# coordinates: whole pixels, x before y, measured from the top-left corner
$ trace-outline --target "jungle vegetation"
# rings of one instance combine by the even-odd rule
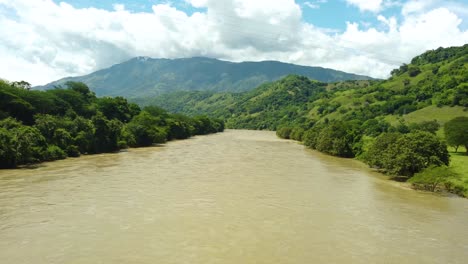
[[[77,157],[83,154],[92,154],[117,151],[129,147],[142,147],[160,143],[175,139],[185,139],[195,135],[201,135],[219,132],[224,130],[224,124],[222,120],[199,116],[193,118],[179,114],[171,114],[159,107],[149,106],[142,109],[137,105],[129,102],[123,97],[104,97],[98,98],[85,84],[77,82],[67,82],[65,86],[45,91],[38,91],[32,90],[27,82],[12,82],[0,81],[0,168],[14,168],[20,165],[63,159],[67,157]]]

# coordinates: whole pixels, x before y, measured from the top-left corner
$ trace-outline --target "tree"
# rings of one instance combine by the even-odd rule
[[[97,102],[99,111],[101,111],[108,120],[117,119],[123,122],[129,122],[133,117],[135,115],[139,113],[139,107],[128,103],[127,99],[120,97],[114,97],[116,98],[109,97],[99,98]]]
[[[459,175],[452,171],[449,167],[445,166],[436,167],[432,166],[419,173],[417,173],[408,181],[417,189],[422,189],[430,191],[435,192],[440,184],[447,183],[450,179],[457,178]]]
[[[370,136],[375,137],[379,135],[384,132],[387,132],[390,127],[390,124],[386,121],[382,119],[369,119],[363,123],[362,127],[364,134]]]
[[[93,145],[94,149],[94,153],[99,153],[116,151],[119,149],[118,144],[118,140],[120,135],[120,131],[122,126],[121,122],[115,119],[109,121],[102,113],[98,112],[92,119],[93,124],[95,128],[94,139],[94,143]]]
[[[434,120],[432,121],[425,121],[418,123],[410,123],[409,125],[409,129],[412,131],[417,130],[429,132],[433,134],[436,134],[440,127],[440,124],[436,121],[438,120]]]
[[[69,81],[65,83],[65,84],[67,88],[76,92],[82,95],[88,103],[92,101],[96,98],[95,93],[91,91],[87,85],[85,84],[86,83]]]
[[[167,133],[162,127],[158,127],[160,120],[159,118],[153,116],[146,111],[142,111],[141,113],[133,118],[131,122],[126,125],[125,131],[132,135],[134,142],[134,146],[131,142],[127,142],[132,146],[138,147],[149,146],[155,143],[164,143],[167,139]]]
[[[449,145],[454,147],[457,152],[460,145],[465,146],[468,155],[468,117],[457,117],[447,122],[444,126],[444,131],[446,140]]]
[[[82,117],[78,116],[73,121],[73,125],[71,131],[71,133],[74,138],[74,145],[76,145],[81,153],[85,154],[86,153],[90,153],[94,152],[94,142],[95,128],[91,120],[86,119]]]
[[[20,165],[35,162],[42,160],[42,154],[47,145],[47,144],[44,138],[36,128],[22,125],[21,123],[16,120],[8,117],[7,119],[0,121],[0,167],[5,168],[14,168]]]
[[[356,134],[352,127],[350,123],[339,121],[332,121],[322,129],[318,135],[316,140],[316,149],[320,151],[331,155],[343,157],[354,157],[353,147],[355,139]]]
[[[453,105],[458,105],[466,107],[468,107],[468,84],[464,83],[462,84],[461,84],[456,88],[455,93],[453,99]]]
[[[30,90],[32,86],[31,85],[31,84],[23,80],[21,81],[16,81],[11,83],[11,84],[13,87],[27,90]]]
[[[372,167],[377,168],[385,168],[387,160],[391,159],[389,151],[388,151],[391,146],[394,145],[401,135],[400,133],[383,133],[377,137],[370,146],[368,150],[365,154],[365,162]]]
[[[375,142],[371,145],[366,155],[366,161],[369,165],[377,167],[392,175],[410,177],[426,168],[433,166],[449,165],[449,156],[446,145],[439,140],[436,136],[428,132],[422,131],[416,131],[407,134],[391,133],[385,133],[376,138]]]

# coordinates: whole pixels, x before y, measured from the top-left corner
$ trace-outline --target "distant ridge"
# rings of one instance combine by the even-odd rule
[[[263,83],[278,80],[290,74],[302,75],[323,82],[333,82],[347,80],[368,80],[373,78],[365,76],[347,73],[340,71],[318,67],[301,66],[277,61],[243,62],[237,63],[202,57],[175,59],[155,59],[147,57],[137,57],[127,61],[99,71],[83,76],[65,78],[43,86],[35,87],[37,89],[48,89],[63,84],[68,81],[77,81],[86,83],[99,96],[122,96],[130,98],[149,96],[154,96],[176,91],[211,91],[218,92],[222,91],[233,92],[239,92],[251,90]]]

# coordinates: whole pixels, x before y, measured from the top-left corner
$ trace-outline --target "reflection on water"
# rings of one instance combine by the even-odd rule
[[[362,263],[464,263],[468,257],[468,200],[444,197],[404,189],[369,170],[359,162],[327,156],[305,149],[296,143],[277,139],[272,132],[250,131],[228,131],[224,133],[168,143],[165,147],[134,149],[122,153],[91,156],[48,163],[33,169],[0,171],[0,258],[2,263],[312,263],[317,262]]]

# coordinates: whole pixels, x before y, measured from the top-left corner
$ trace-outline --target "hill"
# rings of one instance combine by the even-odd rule
[[[437,119],[442,123],[454,116],[468,114],[464,109],[468,106],[468,44],[464,46],[433,50],[414,58],[409,65],[404,65],[392,72],[392,76],[388,80],[378,81],[348,81],[332,83],[315,82],[298,76],[289,76],[279,81],[262,85],[252,91],[240,93],[180,92],[153,98],[141,98],[133,100],[142,105],[156,104],[175,112],[190,114],[203,114],[226,119],[227,126],[233,128],[268,129],[274,130],[280,125],[287,125],[293,123],[319,123],[325,120],[367,120],[381,117],[393,123],[402,118],[414,122]],[[295,96],[297,91],[300,96],[300,100]],[[305,88],[307,94],[302,93]],[[265,119],[265,116],[274,117]],[[430,117],[425,114],[432,113]]]
[[[201,57],[182,59],[155,59],[144,57],[138,57],[106,69],[100,70],[85,76],[64,78],[36,89],[47,89],[64,84],[69,81],[86,83],[98,96],[123,96],[129,98],[154,96],[177,91],[192,91],[196,90],[222,92],[222,91],[237,92],[248,91],[263,83],[277,80],[290,74],[298,74],[323,82],[333,82],[345,80],[360,80],[371,79],[370,77],[352,74],[325,68],[302,66],[274,61],[252,62],[246,62],[236,63]]]

